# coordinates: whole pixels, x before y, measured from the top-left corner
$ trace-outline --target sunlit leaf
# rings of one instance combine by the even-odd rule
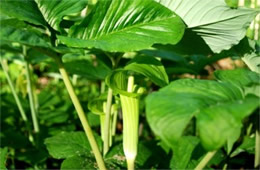
[[[98,2],[90,14],[81,24],[73,26],[70,31],[71,38],[59,36],[59,39],[68,46],[87,48],[98,48],[105,51],[118,52],[132,51],[147,48],[155,43],[170,44],[175,44],[182,38],[185,26],[180,18],[173,12],[159,4],[151,0],[130,0],[115,1],[109,0],[103,1],[98,1]]]

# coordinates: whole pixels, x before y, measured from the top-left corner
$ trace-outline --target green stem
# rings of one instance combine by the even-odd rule
[[[72,85],[68,75],[65,69],[61,60],[61,58],[55,58],[57,63],[59,66],[59,70],[63,78],[64,83],[66,87],[72,101],[79,117],[82,125],[87,136],[93,152],[97,162],[99,169],[104,170],[106,169],[104,162],[102,157],[95,139],[91,129],[84,112],[78,98],[75,93],[74,89]]]
[[[105,119],[105,126],[104,141],[104,155],[108,152],[109,148],[110,134],[111,136],[110,129],[110,124],[111,112],[112,100],[113,96],[113,92],[111,88],[109,88],[108,92],[106,109],[105,116],[106,116]]]
[[[12,82],[10,77],[8,73],[8,68],[7,61],[1,58],[0,59],[1,65],[3,70],[8,82],[10,88],[14,97],[18,108],[22,118],[26,123],[28,120],[24,110],[21,104],[20,99],[19,99],[14,87],[13,82]]]
[[[208,152],[206,155],[200,162],[196,167],[195,170],[202,170],[212,158],[215,154],[217,152],[215,151],[211,151],[213,152]]]
[[[260,165],[260,135],[259,130],[256,130],[256,134],[255,139],[256,137],[255,146],[255,160],[254,164],[255,168]]]
[[[33,93],[32,82],[30,68],[29,61],[28,63],[27,56],[26,47],[23,47],[23,53],[25,60],[26,77],[27,81],[27,88],[29,99],[30,108],[31,112],[32,119],[35,133],[38,133],[40,131],[38,122],[37,117],[35,103],[35,101]]]
[[[116,132],[117,118],[118,114],[118,110],[114,110],[113,114],[112,127],[112,136],[115,136]]]

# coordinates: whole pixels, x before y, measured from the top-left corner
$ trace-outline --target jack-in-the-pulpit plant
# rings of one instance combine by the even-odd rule
[[[1,65],[0,76],[1,84],[0,99],[1,97],[0,169],[130,169],[248,169],[259,168],[260,162],[259,112],[260,70],[259,32],[260,0],[52,0],[0,0],[0,59]]]

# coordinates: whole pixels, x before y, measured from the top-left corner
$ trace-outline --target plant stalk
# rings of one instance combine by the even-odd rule
[[[55,58],[59,66],[59,70],[63,78],[64,83],[66,87],[71,99],[74,106],[80,119],[82,125],[87,136],[93,152],[97,162],[98,166],[100,170],[106,170],[105,164],[95,139],[91,129],[84,112],[82,107],[77,96],[76,96],[75,92],[68,75],[65,69],[61,60],[61,58]]]
[[[213,152],[208,152],[206,155],[200,162],[196,167],[195,170],[202,170],[212,158],[215,154],[217,151],[211,151]]]
[[[254,167],[257,168],[260,164],[260,134],[259,130],[256,130],[256,132],[255,136],[256,134],[255,139],[256,137],[255,146],[255,156]]]
[[[22,118],[26,123],[28,120],[28,119],[23,108],[19,98],[16,92],[12,81],[11,80],[10,76],[8,72],[8,70],[7,61],[1,58],[0,59],[1,65],[5,75],[7,79],[7,81],[11,90],[12,93],[15,99],[15,101],[16,103]]]
[[[113,92],[111,88],[109,88],[108,92],[106,109],[105,116],[105,125],[104,142],[104,155],[108,152],[109,148],[110,144],[109,146],[110,140],[110,135],[111,135],[110,131],[111,109],[112,104]]]
[[[23,46],[23,54],[25,61],[26,76],[27,82],[27,88],[29,99],[30,108],[31,112],[32,119],[35,133],[39,133],[39,131],[40,131],[38,122],[37,118],[35,102],[33,91],[32,84],[32,80],[31,76],[30,67],[29,63],[27,59],[27,53],[26,48],[27,47]]]

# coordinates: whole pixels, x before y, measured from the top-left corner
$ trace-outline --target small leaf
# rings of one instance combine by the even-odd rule
[[[68,46],[86,48],[96,48],[112,52],[125,52],[138,50],[150,47],[151,46],[156,43],[168,44],[176,44],[182,37],[184,32],[185,26],[181,19],[173,12],[152,0],[125,0],[119,1],[107,0],[98,1],[91,13],[81,24],[71,27],[70,32],[71,38],[62,36],[57,36],[61,41]]]
[[[256,53],[252,53],[250,54],[246,54],[242,59],[250,69],[251,70],[256,72],[260,74],[260,55]]]
[[[91,148],[85,133],[81,132],[63,132],[55,136],[51,137],[50,137],[45,140],[45,144],[51,156],[58,159],[67,158],[75,156],[88,155],[86,156],[93,157],[92,153]],[[96,134],[95,137],[99,145],[100,148],[101,146],[101,140]]]
[[[153,82],[158,85],[162,87],[168,84],[169,80],[168,81],[168,76],[164,68],[160,61],[159,61],[153,57],[143,56],[138,56],[131,60],[124,68],[125,70],[129,70],[134,72],[139,73],[150,79]]]
[[[61,165],[61,170],[76,169],[98,169],[97,165],[94,158],[90,158],[83,156],[76,155],[72,157],[70,157],[68,158],[63,161]]]

